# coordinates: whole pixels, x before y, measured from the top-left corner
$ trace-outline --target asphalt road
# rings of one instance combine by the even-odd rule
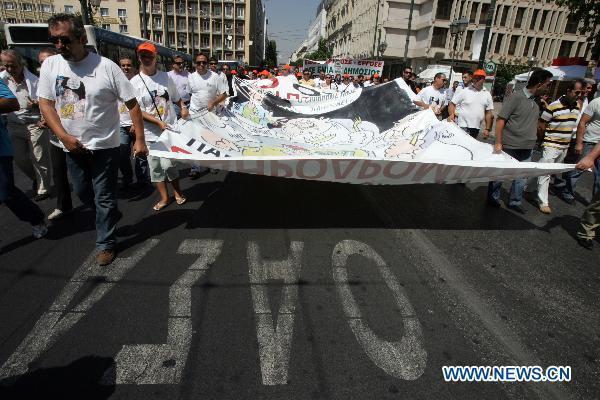
[[[159,213],[150,210],[158,197],[152,192],[122,194],[119,202],[123,217],[119,224],[119,259],[109,267],[99,268],[90,260],[95,236],[92,211],[83,208],[51,226],[48,237],[34,242],[27,227],[2,206],[0,212],[0,398],[155,399],[596,399],[600,392],[600,313],[598,309],[600,276],[600,241],[591,252],[579,247],[573,236],[586,199],[591,198],[591,176],[587,175],[579,184],[580,201],[571,206],[551,196],[552,216],[539,214],[532,202],[525,202],[526,216],[485,206],[485,185],[440,185],[372,187],[280,179],[220,172],[182,183],[189,202],[181,206],[172,204]],[[444,365],[507,365],[572,366],[572,380],[566,383],[447,383],[441,374]],[[47,212],[53,208],[54,198],[40,203]],[[19,187],[30,186],[19,174]]]

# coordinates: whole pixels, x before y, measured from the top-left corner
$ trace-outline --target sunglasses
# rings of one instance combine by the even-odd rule
[[[71,40],[70,37],[66,36],[49,36],[48,40],[52,43],[54,44],[58,44],[60,41],[63,45],[67,45],[71,44]]]
[[[411,74],[413,73],[409,71],[405,71],[402,73],[407,74]]]
[[[182,65],[185,63],[181,62],[175,62],[173,64],[178,65]]]
[[[213,62],[208,63],[211,65],[217,65],[217,63]]]
[[[584,92],[582,91],[573,91],[574,94],[579,95]]]
[[[209,62],[203,61],[196,61],[196,65],[207,65],[208,63]]]

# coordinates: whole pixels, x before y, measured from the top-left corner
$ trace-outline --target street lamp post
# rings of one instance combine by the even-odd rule
[[[466,18],[462,18],[455,20],[450,23],[450,33],[453,40],[453,44],[451,61],[450,72],[448,80],[448,84],[452,86],[452,77],[455,60],[457,44],[460,37],[465,32],[469,22]]]
[[[528,76],[528,81],[531,74],[533,68],[537,63],[537,58],[532,56],[528,59],[527,63],[529,67]]]

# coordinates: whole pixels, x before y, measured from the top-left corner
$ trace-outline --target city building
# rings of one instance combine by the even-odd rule
[[[326,35],[327,13],[325,7],[327,0],[322,0],[317,8],[315,20],[311,24],[308,30],[308,36],[290,56],[290,62],[294,62],[302,58],[307,54],[315,51],[318,49],[319,41],[327,36]]]
[[[6,23],[34,23],[46,21],[54,12],[54,5],[52,0],[13,0],[9,1],[4,1],[0,2],[0,21]]]
[[[190,53],[201,51],[223,60],[234,60],[248,64],[258,65],[264,59],[266,30],[266,12],[261,0],[139,0],[135,1],[117,0],[101,0],[100,6],[91,10],[96,25],[109,30],[139,37],[145,37],[171,48]],[[14,0],[0,2],[0,17],[3,22],[15,23],[32,22],[45,22],[54,12],[79,13],[81,9],[79,0]],[[146,30],[142,29],[144,17],[146,18]],[[145,4],[146,13],[142,12]]]
[[[578,33],[579,22],[570,18],[568,8],[557,6],[553,0],[497,0],[494,12],[494,19],[486,59],[497,63],[526,64],[531,58],[536,66],[549,66],[555,57],[584,57],[589,60],[591,56],[592,43],[587,42],[587,36]],[[327,35],[329,44],[333,47],[334,56],[345,56],[362,58],[381,57],[388,65],[401,64],[404,58],[411,0],[329,0],[324,3],[327,11]],[[407,57],[414,68],[423,68],[429,64],[449,63],[453,55],[454,40],[457,39],[455,58],[459,67],[471,68],[478,62],[473,60],[473,51],[481,37],[486,24],[490,0],[414,0],[412,23],[407,52]],[[469,22],[464,33],[451,36],[450,22],[464,17]]]

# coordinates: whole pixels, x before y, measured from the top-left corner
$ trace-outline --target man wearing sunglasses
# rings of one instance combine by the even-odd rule
[[[557,100],[548,105],[547,109],[543,110],[540,119],[540,129],[543,133],[543,154],[540,163],[560,163],[564,160],[572,138],[572,132],[576,126],[576,122],[580,113],[578,102],[578,98],[585,89],[585,81],[581,80],[568,82],[566,93]],[[550,175],[547,175],[538,177],[538,193],[537,198],[539,205],[539,210],[546,215],[551,213],[548,201],[548,192],[550,180]]]
[[[180,56],[175,56],[172,66],[172,70],[168,72],[169,76],[175,84],[181,100],[186,107],[188,106],[190,101],[189,78],[189,73],[186,69],[184,59]],[[177,118],[181,118],[181,109],[177,103],[173,103],[177,117]]]
[[[136,99],[134,88],[122,71],[113,61],[88,51],[85,47],[87,40],[81,18],[70,14],[55,14],[48,21],[50,38],[60,54],[46,59],[41,68],[38,90],[39,105],[46,123],[58,138],[67,152],[67,163],[74,188],[83,202],[96,208],[96,243],[98,265],[108,265],[114,260],[116,243],[115,229],[118,218],[117,193],[120,135],[118,100],[122,100],[129,110],[136,138],[133,148],[134,156],[144,156],[148,154],[144,136],[142,114]]]

